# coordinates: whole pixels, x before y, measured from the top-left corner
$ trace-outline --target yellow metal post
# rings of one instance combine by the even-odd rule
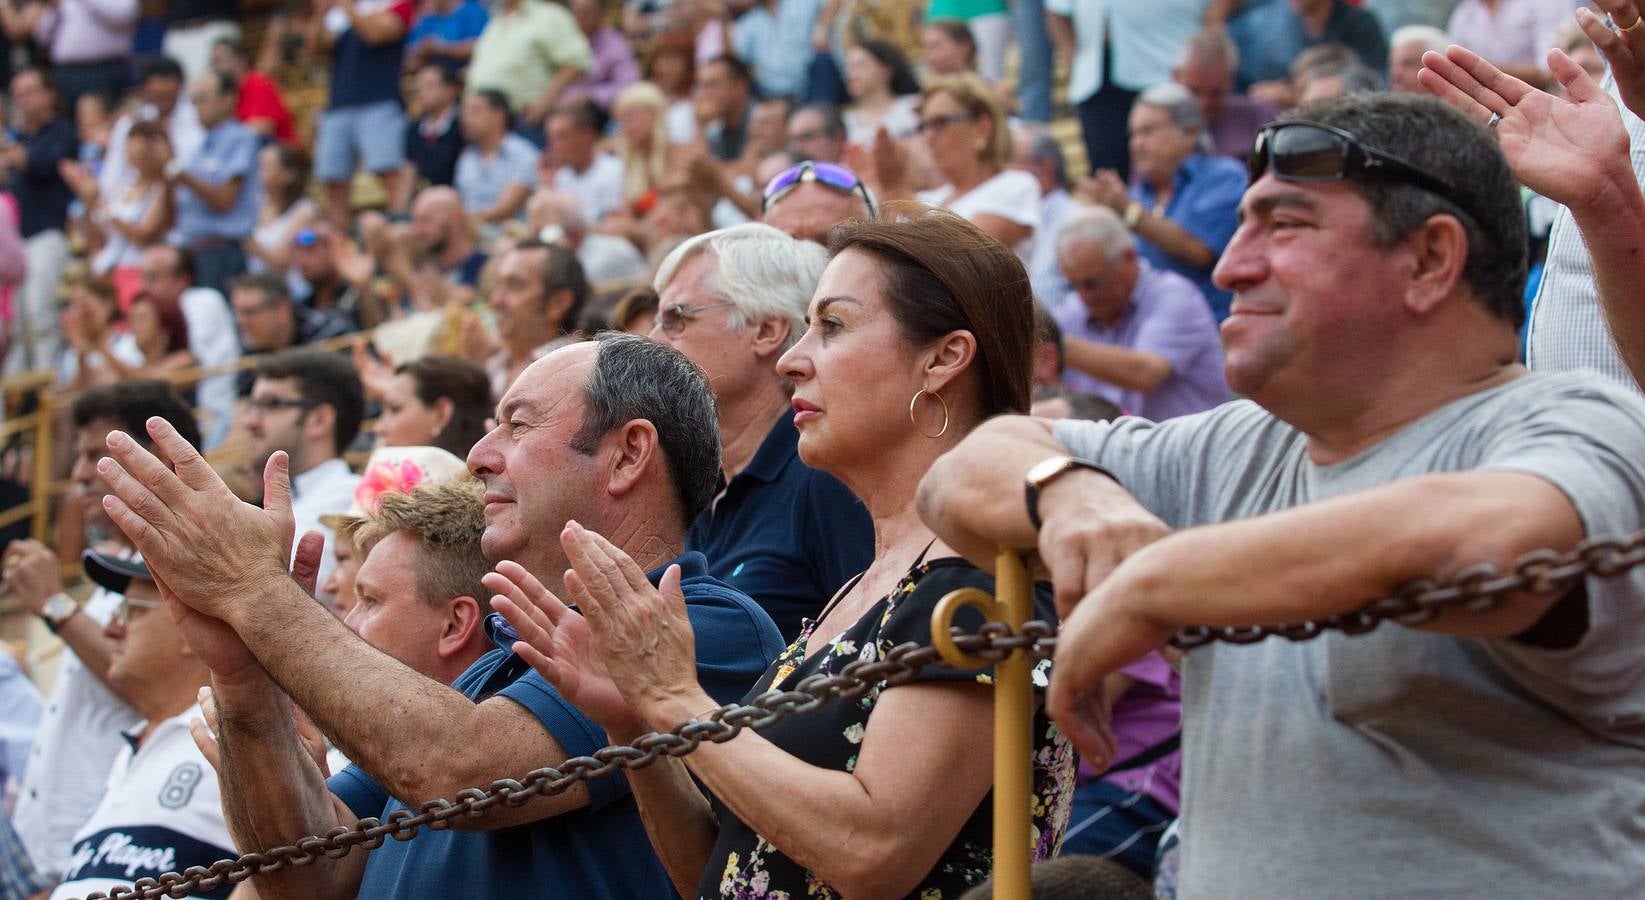
[[[1032,661],[1023,651],[1014,651],[995,665],[994,810],[993,894],[999,900],[1030,900],[1030,856],[1033,842],[1030,799],[1032,775]],[[996,597],[975,589],[962,589],[943,597],[932,614],[932,642],[947,663],[959,667],[979,667],[989,664],[960,650],[951,640],[950,629],[955,614],[964,606],[975,606],[988,620],[1004,622],[1017,633],[1032,614],[1031,587],[1023,560],[1014,549],[1001,548],[996,565]]]
[[[52,437],[54,425],[51,391],[43,386],[38,392],[38,402],[30,493],[33,509],[31,532],[33,539],[46,544],[50,537],[50,513],[52,498],[51,483],[52,461]]]

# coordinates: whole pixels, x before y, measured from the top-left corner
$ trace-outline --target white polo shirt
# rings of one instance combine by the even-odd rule
[[[71,840],[103,793],[110,767],[123,746],[122,732],[142,721],[140,715],[105,686],[68,647],[62,649],[57,675],[31,750],[12,818],[14,827],[39,872],[62,874],[69,859]],[[98,588],[82,610],[101,626],[107,623],[118,604],[121,596]]]
[[[80,897],[172,871],[181,872],[192,866],[205,866],[236,855],[223,815],[217,775],[189,736],[189,719],[201,714],[197,706],[190,706],[185,712],[161,722],[140,746],[136,740],[142,726],[131,729],[108,775],[106,792],[89,819],[74,836],[72,852],[61,882],[51,895],[51,900]],[[217,891],[194,896],[225,898],[234,886],[225,884]]]

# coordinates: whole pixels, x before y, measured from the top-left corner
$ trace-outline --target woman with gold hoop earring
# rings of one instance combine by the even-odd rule
[[[868,569],[846,585],[754,685],[751,696],[884,654],[905,641],[929,643],[933,608],[947,593],[969,586],[992,592],[994,579],[936,540],[915,509],[915,487],[934,461],[990,415],[1027,409],[1035,320],[1026,272],[1016,254],[980,229],[945,211],[843,224],[830,237],[830,259],[810,304],[807,333],[778,362],[778,371],[795,386],[792,403],[802,460],[837,477],[864,501],[874,522],[877,556]],[[896,686],[881,683],[859,699],[835,703],[723,744],[705,744],[685,759],[666,758],[628,775],[653,845],[684,896],[958,897],[991,873],[992,679],[989,671],[936,667]],[[584,632],[554,634],[565,608],[528,581],[509,588],[521,637],[548,659],[539,671],[620,742],[700,716],[717,705],[695,681],[693,639],[682,607],[623,575],[634,567],[605,548],[578,561],[570,601],[599,607]],[[1073,759],[1066,741],[1042,714],[1036,714],[1033,747],[1036,859],[1055,855],[1065,828],[1073,782]],[[1036,590],[1035,618],[1055,616],[1048,584]],[[937,428],[924,395],[936,398],[943,424]],[[563,680],[561,668],[573,666],[577,677]]]

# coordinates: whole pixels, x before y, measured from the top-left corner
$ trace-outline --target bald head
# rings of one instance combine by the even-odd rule
[[[419,193],[413,203],[411,211],[411,232],[420,250],[437,255],[443,254],[453,240],[467,234],[467,221],[458,192],[450,186],[434,186]]]
[[[527,207],[527,218],[532,229],[539,232],[548,226],[559,226],[573,241],[587,231],[587,225],[580,200],[574,195],[549,189],[541,189],[532,195]]]

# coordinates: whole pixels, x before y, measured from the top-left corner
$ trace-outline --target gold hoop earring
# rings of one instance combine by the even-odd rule
[[[912,398],[909,407],[909,418],[916,431],[929,439],[938,439],[944,435],[950,423],[950,415],[946,402],[938,393],[930,392],[922,388]],[[915,410],[918,400],[923,395],[928,395],[938,400],[941,405],[944,417],[941,429],[935,434],[928,434],[921,430],[915,415]]]

